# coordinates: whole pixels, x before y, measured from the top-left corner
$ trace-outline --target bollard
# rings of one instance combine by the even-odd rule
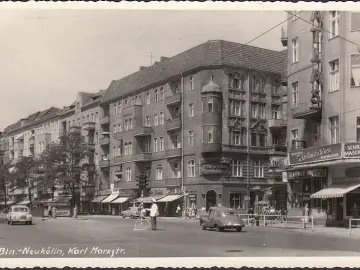
[[[54,205],[53,209],[53,213],[51,214],[53,214],[53,218],[56,219],[56,208]]]

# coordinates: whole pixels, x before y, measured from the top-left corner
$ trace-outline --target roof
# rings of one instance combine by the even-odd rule
[[[105,90],[101,90],[97,92],[92,94],[91,95],[87,100],[87,101],[83,103],[83,107],[94,103],[101,100],[101,99],[105,92]]]
[[[144,68],[134,73],[116,81],[112,81],[105,93],[102,102],[107,103],[121,96],[129,94],[135,90],[147,87],[175,76],[198,68],[212,66],[233,66],[270,73],[281,74],[286,68],[285,55],[284,51],[275,51],[228,41],[220,40],[211,40],[190,49],[175,56],[156,63],[150,67]]]

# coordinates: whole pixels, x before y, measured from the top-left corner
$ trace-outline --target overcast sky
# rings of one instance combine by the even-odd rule
[[[135,72],[142,65],[149,65],[151,51],[153,56],[153,62],[159,60],[160,56],[172,56],[208,40],[215,39],[222,39],[242,43],[246,43],[258,35],[286,19],[286,12],[274,11],[262,11],[256,12],[240,11],[132,11],[116,10],[0,10],[0,90],[2,94],[0,110],[0,130],[22,118],[30,114],[53,106],[61,108],[75,101],[77,91],[93,92],[107,88],[111,81]],[[277,50],[283,50],[280,40],[280,28],[277,28],[249,45],[257,46]]]

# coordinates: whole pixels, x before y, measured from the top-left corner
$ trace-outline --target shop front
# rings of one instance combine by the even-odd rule
[[[111,204],[112,214],[117,215],[121,215],[122,211],[126,210],[129,206],[132,199],[135,198],[136,194],[135,190],[133,189],[126,189],[114,188],[113,191],[113,193],[117,193],[118,195],[118,197],[109,204]]]
[[[62,196],[56,196],[58,197],[54,197],[54,199],[49,199],[45,201],[42,201],[42,205],[44,208],[44,216],[48,216],[48,212],[49,206],[53,209],[55,206],[56,210],[56,216],[59,217],[67,217],[71,216],[72,213],[71,204],[72,197]]]

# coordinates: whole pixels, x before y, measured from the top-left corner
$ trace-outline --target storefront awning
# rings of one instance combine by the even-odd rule
[[[127,197],[120,197],[111,202],[113,204],[121,204],[129,200],[129,198]]]
[[[176,200],[182,197],[182,195],[167,195],[167,196],[157,201],[160,202],[171,202]]]
[[[347,193],[360,187],[360,184],[336,184],[332,186],[331,186],[328,188],[323,189],[311,195],[310,198],[326,199],[327,198],[338,198],[342,197]]]
[[[102,201],[107,197],[109,196],[99,196],[97,197],[90,202],[95,203],[100,203]]]
[[[18,202],[17,205],[25,205],[30,204],[30,201],[28,200],[23,200],[25,201]]]
[[[102,199],[101,203],[110,203],[114,200],[120,195],[117,194],[111,194],[103,200]]]
[[[16,202],[14,201],[7,201],[6,204],[7,206],[12,205]],[[4,205],[3,206],[5,205],[5,201],[4,201],[0,203],[0,205]]]
[[[142,201],[144,203],[152,203],[152,200],[155,199],[157,201],[165,197],[167,195],[155,195],[153,196],[141,198],[137,198],[134,202],[140,202]]]

